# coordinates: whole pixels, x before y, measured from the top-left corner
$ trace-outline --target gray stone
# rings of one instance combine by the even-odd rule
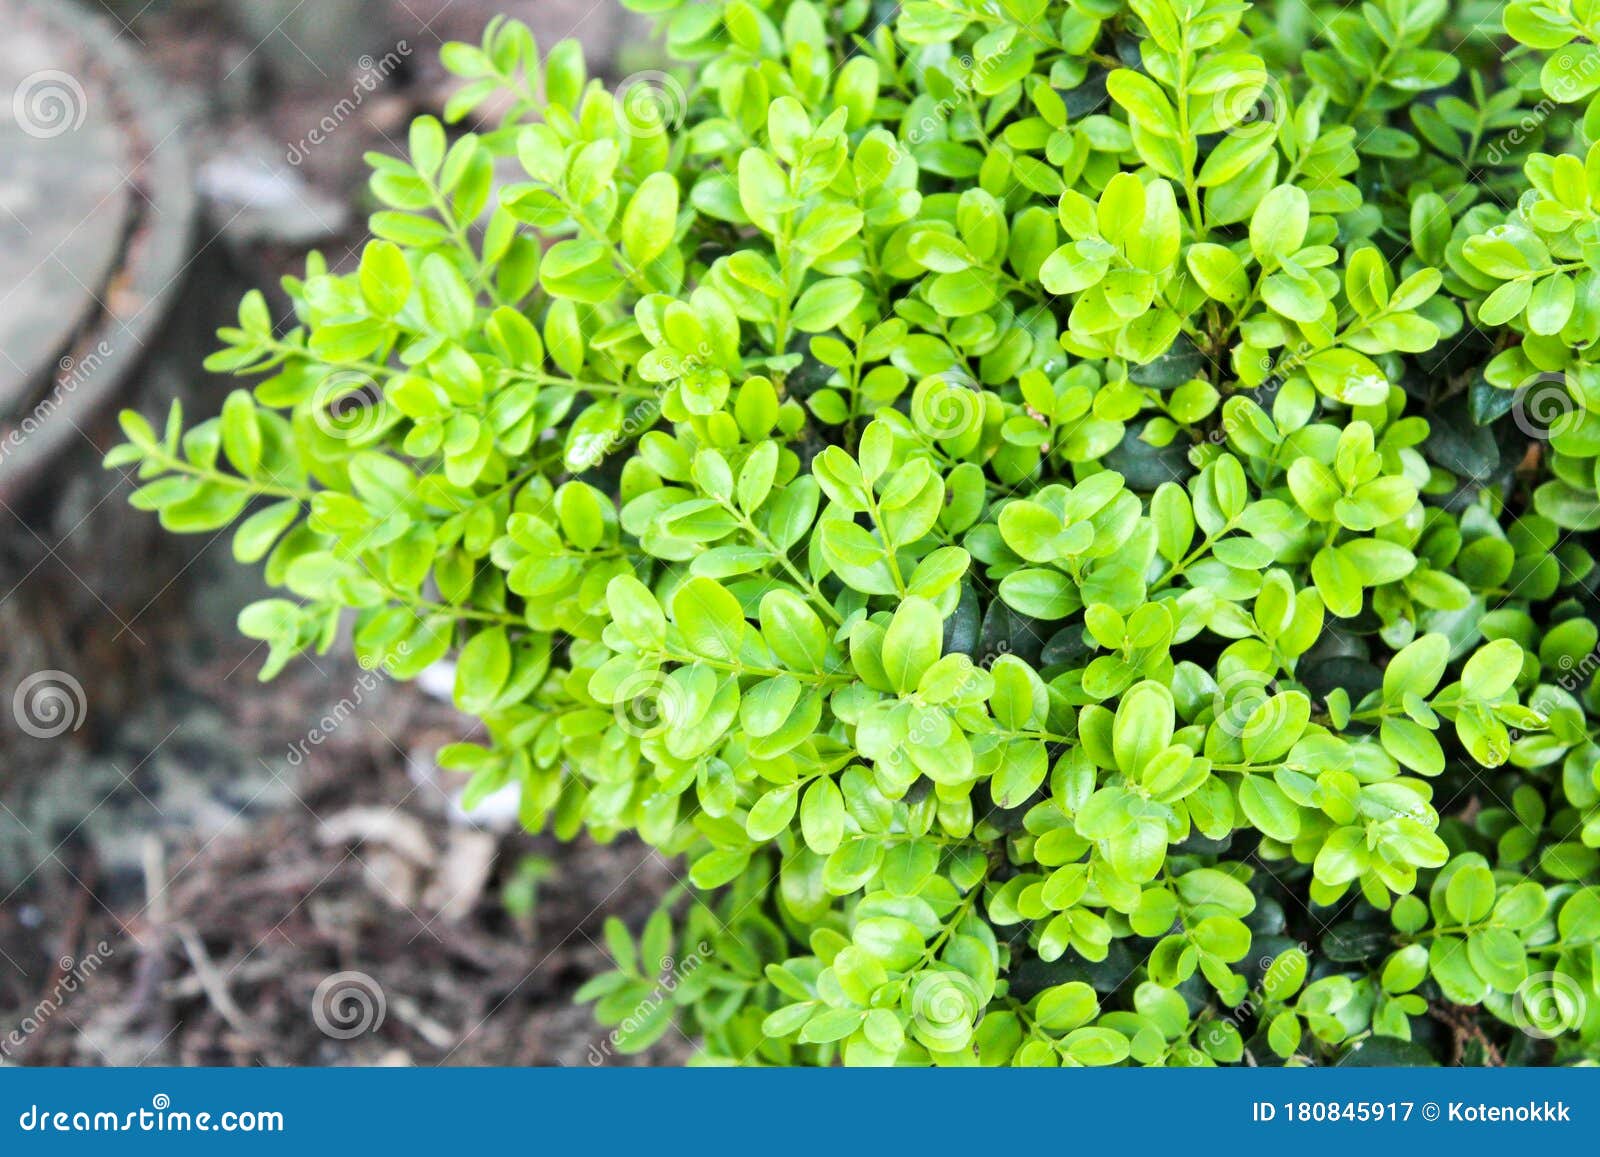
[[[210,227],[231,243],[245,245],[264,241],[296,247],[308,246],[342,232],[349,224],[350,212],[345,203],[313,188],[296,170],[285,163],[281,147],[263,137],[252,136],[230,143],[229,151],[208,158],[200,168],[198,182]]]
[[[238,26],[254,44],[254,51],[265,56],[273,70],[286,80],[317,85],[343,76],[356,67],[360,56],[388,47],[382,0],[226,0],[226,5]]]

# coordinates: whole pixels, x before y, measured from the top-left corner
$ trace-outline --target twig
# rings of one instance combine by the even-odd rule
[[[1481,1025],[1473,1018],[1468,1010],[1456,1005],[1433,1001],[1429,1006],[1430,1015],[1452,1029],[1452,1065],[1459,1067],[1463,1061],[1466,1043],[1469,1039],[1477,1041],[1485,1052],[1485,1067],[1503,1067],[1505,1062],[1501,1053],[1485,1033]]]
[[[193,967],[197,978],[210,1004],[230,1026],[271,1064],[283,1063],[272,1054],[262,1034],[250,1019],[237,1005],[228,989],[227,980],[213,962],[201,939],[191,925],[178,923],[175,928]]]
[[[398,1018],[413,1029],[436,1049],[447,1050],[453,1048],[458,1042],[457,1034],[438,1021],[428,1016],[413,999],[407,996],[398,995],[388,1004]]]

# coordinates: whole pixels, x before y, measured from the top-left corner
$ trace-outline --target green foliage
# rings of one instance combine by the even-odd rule
[[[631,832],[686,864],[686,881],[634,940],[619,924],[606,933],[618,970],[584,987],[621,1049],[643,1049],[677,1023],[715,1063],[1096,1065],[1336,1062],[1355,1052],[1410,1062],[1569,1061],[1600,1056],[1600,790],[1593,532],[1600,527],[1600,102],[1600,25],[1586,7],[1517,2],[1493,3],[1245,4],[1227,0],[842,0],[636,0],[686,69],[606,90],[568,42],[543,51],[512,21],[444,54],[465,85],[448,118],[502,110],[474,133],[419,119],[406,160],[373,156],[374,240],[345,272],[312,256],[284,330],[252,293],[210,368],[259,378],[198,426],[128,417],[110,464],[139,471],[133,502],[179,532],[234,530],[234,551],[285,593],[245,610],[240,629],[270,648],[263,677],[350,631],[362,660],[405,677],[454,654],[457,703],[488,736],[442,753],[480,795],[516,783],[526,825],[606,840]]]

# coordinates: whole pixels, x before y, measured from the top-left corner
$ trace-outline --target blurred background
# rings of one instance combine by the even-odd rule
[[[278,281],[317,248],[337,267],[352,265],[364,239],[366,150],[400,151],[412,116],[440,110],[452,87],[436,60],[442,42],[476,38],[497,12],[528,20],[543,47],[570,36],[585,42],[592,72],[614,83],[657,60],[641,26],[608,0],[0,0],[0,314],[0,1065],[670,1064],[691,1051],[674,1030],[641,1056],[624,1056],[571,995],[608,963],[600,924],[613,914],[637,927],[677,870],[636,843],[560,845],[516,830],[513,799],[463,814],[457,779],[435,768],[433,752],[473,732],[448,703],[449,672],[400,686],[338,654],[299,661],[270,685],[256,681],[262,655],[234,631],[237,610],[262,594],[255,573],[232,562],[229,534],[177,540],[125,504],[132,481],[99,465],[123,406],[158,418],[180,397],[192,419],[215,414],[232,383],[200,369],[244,291],[260,285],[285,312]]]

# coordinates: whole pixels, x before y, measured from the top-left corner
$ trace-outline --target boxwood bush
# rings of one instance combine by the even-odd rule
[[[372,156],[373,240],[343,271],[312,255],[284,327],[252,293],[209,367],[260,378],[199,425],[123,417],[127,440],[107,460],[144,480],[131,499],[179,533],[236,527],[233,551],[286,593],[245,609],[240,629],[270,648],[263,675],[348,636],[363,662],[405,678],[453,655],[456,702],[483,730],[441,756],[480,795],[515,783],[527,827],[607,841],[631,833],[683,864],[683,881],[642,929],[606,928],[617,969],[583,988],[622,1049],[642,1049],[676,1025],[711,1062],[802,1064],[1576,1063],[1600,1053],[1600,749],[1594,744],[1600,364],[1600,8],[1582,0],[1245,3],[1211,0],[631,0],[655,19],[679,72],[637,74],[615,89],[589,76],[574,42],[542,48],[509,20],[443,55],[465,83],[440,120],[417,120],[406,157]]]

